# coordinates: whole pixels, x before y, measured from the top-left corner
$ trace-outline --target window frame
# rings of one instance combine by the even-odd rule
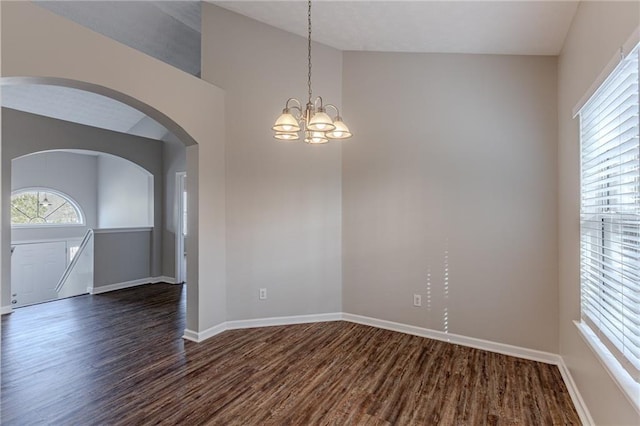
[[[52,188],[39,186],[37,187],[26,187],[14,190],[11,192],[10,203],[10,224],[11,228],[21,229],[38,228],[49,228],[72,227],[86,227],[86,221],[84,212],[76,200],[66,193]],[[79,223],[50,223],[46,222],[40,223],[27,223],[23,224],[17,223],[12,223],[12,205],[14,196],[31,192],[44,192],[49,194],[53,194],[64,199],[67,203],[73,207],[79,220]]]
[[[580,185],[579,189],[580,205],[579,275],[580,303],[580,320],[574,322],[582,337],[612,378],[635,408],[640,412],[640,376],[636,377],[622,363],[636,364],[639,357],[634,357],[634,361],[621,354],[612,342],[605,341],[608,332],[605,328],[599,327],[585,311],[585,295],[588,291],[589,284],[585,282],[583,275],[583,268],[587,267],[583,252],[583,245],[585,234],[583,227],[584,215],[592,214],[597,216],[602,213],[585,213],[583,202],[587,190],[583,181],[584,131],[582,124],[582,114],[585,108],[592,106],[591,101],[601,94],[601,89],[618,77],[631,55],[638,60],[637,79],[633,82],[640,87],[640,43],[636,38],[627,55],[620,55],[617,65],[609,68],[604,76],[600,76],[594,84],[595,88],[588,97],[582,97],[588,101],[582,102],[579,108],[574,109],[575,116],[581,115],[578,131],[580,140],[579,152],[580,172]],[[605,233],[615,234],[615,231],[606,229],[606,225],[604,221],[599,229],[602,233],[601,246],[604,251],[608,249],[604,243],[612,239],[608,234],[605,238]],[[640,211],[640,190],[637,179],[633,194],[635,198],[635,212],[632,216],[637,217]],[[616,212],[614,221],[625,222],[628,212]],[[600,189],[609,198],[609,183]],[[635,128],[640,129],[640,117],[636,116]],[[611,269],[611,263],[607,263],[602,271],[606,272],[607,268]],[[633,93],[637,97],[636,102],[640,103],[640,93]],[[624,263],[621,267],[621,274],[625,274]],[[617,114],[618,121],[623,115]],[[635,178],[640,177],[640,169]],[[598,286],[599,291],[603,291],[603,287]],[[626,234],[622,233],[621,242]],[[629,286],[621,284],[625,289]],[[621,313],[620,320],[625,317]],[[635,330],[630,332],[635,334]]]

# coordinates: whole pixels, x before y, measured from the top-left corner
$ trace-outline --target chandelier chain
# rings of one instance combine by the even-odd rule
[[[309,0],[308,3],[308,102],[311,103],[312,96],[311,75],[312,71],[311,52],[311,0]]]
[[[308,8],[307,19],[308,25],[307,54],[308,66],[307,82],[308,88],[308,101],[304,108],[301,101],[295,98],[286,99],[285,107],[272,128],[275,132],[274,138],[284,141],[294,141],[300,139],[300,131],[304,135],[304,143],[315,144],[323,144],[333,140],[341,140],[350,138],[352,134],[342,119],[338,108],[332,104],[323,105],[323,100],[319,95],[313,100],[312,81],[312,23],[311,19],[312,5],[312,0],[308,0]],[[334,119],[328,113],[327,108],[335,111]]]

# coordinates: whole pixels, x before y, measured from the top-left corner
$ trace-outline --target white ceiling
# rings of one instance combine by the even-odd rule
[[[522,1],[343,1],[314,0],[312,7],[313,40],[342,50],[409,52],[468,53],[535,55],[557,55],[560,51],[578,5],[578,0],[562,1],[545,0]],[[211,1],[216,5],[290,32],[306,37],[307,31],[307,1]]]
[[[30,84],[23,85],[5,85],[1,86],[0,94],[2,106],[21,111],[119,132],[156,139],[164,139],[168,130],[163,126],[136,109],[113,99],[98,94],[76,89],[58,86]]]
[[[546,0],[528,1],[343,1],[313,0],[313,40],[343,50],[475,53],[537,55],[555,55],[559,53],[579,2]],[[195,75],[200,74],[200,1],[36,1],[40,6]],[[41,85],[1,86],[2,106],[68,121],[156,139],[171,140],[171,136],[165,128],[139,111],[115,100],[91,93],[63,87]],[[212,1],[217,5],[290,32],[306,37],[307,2],[303,0],[291,1],[241,1]]]

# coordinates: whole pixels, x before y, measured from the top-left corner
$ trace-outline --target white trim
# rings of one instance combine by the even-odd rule
[[[575,408],[583,425],[588,426],[596,425],[588,409],[586,404],[581,395],[570,372],[563,359],[561,357],[561,361],[558,366],[564,382],[567,388]]]
[[[183,339],[198,343],[202,341],[199,337],[199,333],[196,332],[188,329],[185,329],[183,335]]]
[[[281,317],[273,317],[257,319],[229,321],[218,324],[201,332],[185,329],[183,336],[184,339],[196,342],[201,342],[216,335],[228,330],[251,328],[308,323],[338,321],[342,319],[342,313],[325,313],[323,314],[317,314],[293,316]]]
[[[184,222],[183,212],[185,208],[183,201],[184,199],[183,194],[186,190],[186,172],[176,172],[175,178],[174,197],[174,219],[175,239],[174,250],[175,272],[176,280],[182,282],[186,281],[186,270],[184,270],[183,265],[185,251]]]
[[[90,294],[99,294],[118,290],[142,285],[162,283],[175,284],[175,279],[171,277],[161,276],[155,277],[148,277],[124,282],[105,285],[94,287],[88,287],[86,291]]]
[[[127,228],[108,228],[94,229],[94,234],[116,233],[139,232],[148,232],[152,231],[153,227],[129,227]]]
[[[122,289],[143,285],[148,284],[152,284],[152,278],[147,277],[147,278],[138,279],[125,282],[111,284],[98,286],[89,287],[88,290],[90,294],[99,294]]]
[[[217,329],[221,327],[226,330],[286,325],[320,322],[337,321],[341,320],[375,327],[452,343],[525,359],[557,365],[561,365],[562,361],[561,357],[557,354],[469,337],[429,329],[405,324],[347,313],[326,313],[294,316],[262,318],[245,320],[226,321],[213,327]],[[206,335],[210,332],[206,331],[197,334],[201,336]]]
[[[217,325],[209,328],[201,332],[197,332],[187,329],[185,329],[183,336],[184,339],[198,343],[199,343],[210,338],[227,330],[225,321],[222,323]]]
[[[560,356],[556,354],[500,343],[454,334],[439,331],[380,319],[345,313],[342,313],[343,319],[347,321],[389,330],[433,339],[502,354],[535,361],[558,365],[560,364],[561,360]]]
[[[621,365],[618,361],[599,340],[592,330],[585,324],[579,321],[573,321],[583,339],[594,353],[599,361],[616,384],[638,413],[640,414],[640,398],[637,397],[640,395],[640,383],[637,383]]]
[[[561,356],[556,354],[500,343],[455,334],[445,333],[440,331],[384,320],[359,315],[337,312],[339,313],[329,313],[293,316],[264,318],[223,322],[202,332],[197,332],[185,329],[183,338],[198,343],[223,332],[227,330],[320,322],[337,321],[341,320],[370,326],[432,339],[530,360],[556,365],[558,368],[582,423],[587,426],[595,424],[579,391],[572,377]]]
[[[640,26],[635,29],[627,40],[619,49],[610,60],[589,88],[573,108],[572,113],[573,119],[579,114],[581,109],[585,106],[598,89],[623,59],[627,57],[631,52],[640,42]]]
[[[47,238],[28,240],[12,240],[10,245],[19,245],[36,244],[40,243],[61,242],[66,242],[68,243],[78,241],[82,241],[83,235],[78,237],[60,238]]]
[[[154,194],[155,196],[154,189],[154,175],[148,171],[144,170],[147,174],[147,197],[148,195],[147,204],[147,219],[149,224],[153,224],[155,219],[154,216],[154,209],[155,205]]]
[[[39,228],[37,229],[50,228],[67,228],[87,227],[86,223],[74,223],[76,224],[70,223],[64,224],[54,223],[42,223],[40,224],[11,224],[11,229],[32,229]]]
[[[155,284],[156,283],[161,283],[176,284],[175,278],[166,276],[156,276],[158,277],[153,277],[149,278],[149,283]]]
[[[4,306],[0,307],[0,315],[12,314],[13,310],[11,305],[7,306]]]
[[[226,322],[226,329],[230,330],[234,329],[238,329],[275,326],[286,325],[321,322],[338,321],[342,319],[343,315],[342,313],[325,313],[323,314],[317,314],[293,316],[261,318],[257,319],[241,320],[230,321]]]

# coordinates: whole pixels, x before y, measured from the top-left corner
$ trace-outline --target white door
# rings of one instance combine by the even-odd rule
[[[12,245],[11,269],[12,307],[19,307],[57,299],[55,288],[63,274],[66,267],[66,242],[57,242]]]

